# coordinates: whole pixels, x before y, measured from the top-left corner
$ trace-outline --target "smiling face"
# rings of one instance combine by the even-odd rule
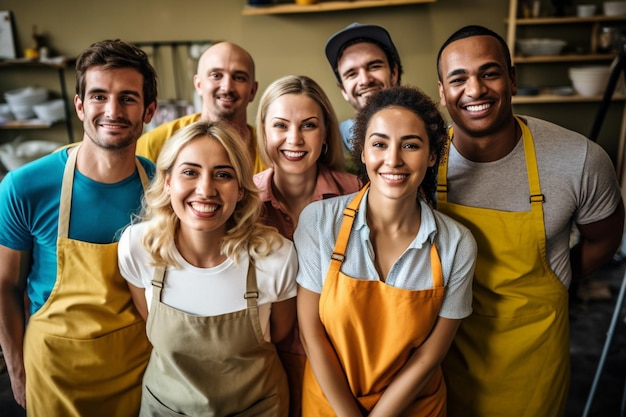
[[[114,150],[123,149],[133,145],[143,132],[144,124],[149,122],[156,109],[156,103],[151,103],[148,108],[144,108],[143,86],[143,77],[137,70],[130,68],[105,69],[97,66],[87,69],[85,76],[85,96],[82,100],[76,94],[74,102],[78,117],[83,122],[84,132],[84,140],[89,140],[99,147]]]
[[[427,168],[435,165],[436,155],[431,151],[429,139],[423,120],[410,110],[402,107],[387,107],[372,116],[367,128],[361,158],[366,167],[371,184],[370,191],[372,196],[396,200],[409,199],[414,202],[417,197],[418,189],[425,177]]]
[[[375,44],[370,42],[361,42],[346,47],[339,58],[337,68],[339,76],[341,80],[341,91],[344,98],[347,101],[357,110],[361,109],[365,106],[368,96],[373,92],[396,85],[398,78],[398,71],[397,67],[391,67],[383,50]]]
[[[245,120],[247,105],[254,100],[258,85],[255,79],[254,64],[249,54],[239,46],[226,42],[222,42],[210,47],[201,57],[198,64],[198,71],[194,78],[194,83],[197,93],[201,96],[203,105],[202,118],[205,120],[216,121],[224,119],[232,121]]]
[[[172,208],[180,221],[180,233],[187,234],[196,232],[211,233],[217,239],[225,235],[227,224],[243,194],[234,170],[227,153],[223,146],[216,140],[208,136],[198,136],[181,149],[170,171],[166,177],[165,186],[166,192],[170,195]]]
[[[265,121],[266,151],[273,163],[276,174],[297,174],[316,173],[316,165],[321,153],[326,136],[325,122],[322,109],[312,98],[302,94],[284,94],[276,99],[268,106]]]
[[[481,137],[499,133],[504,127],[509,125],[513,116],[511,98],[518,92],[514,69],[509,69],[503,49],[499,42],[491,36],[474,36],[452,42],[442,52],[439,64],[441,80],[438,84],[441,105],[446,107],[455,127],[455,138],[458,133],[472,137]]]

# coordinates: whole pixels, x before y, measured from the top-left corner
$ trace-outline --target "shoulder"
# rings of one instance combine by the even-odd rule
[[[437,234],[436,241],[445,241],[447,245],[454,242],[467,242],[468,245],[476,246],[475,240],[470,230],[466,226],[445,214],[435,209],[436,210],[431,209],[435,222],[437,230]]]
[[[322,193],[334,194],[339,195],[343,195],[356,192],[362,187],[357,176],[347,172],[329,169],[325,167],[320,167],[318,178],[318,183],[322,182],[318,186],[323,185]]]
[[[273,168],[269,168],[265,170],[258,173],[254,175],[253,180],[258,189],[263,192],[265,190],[269,189],[270,187],[273,176]]]

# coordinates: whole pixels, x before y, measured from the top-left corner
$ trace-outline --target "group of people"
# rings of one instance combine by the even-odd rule
[[[576,133],[537,118],[514,115],[511,100],[518,86],[507,43],[496,33],[479,25],[460,28],[445,41],[437,56],[439,104],[449,112],[450,127],[435,101],[417,88],[400,85],[403,70],[397,50],[387,31],[380,26],[352,24],[328,38],[325,53],[344,99],[355,108],[355,117],[340,124],[325,91],[309,76],[286,75],[271,83],[261,96],[255,126],[248,124],[245,111],[258,92],[253,57],[239,46],[226,41],[213,45],[201,56],[193,83],[202,100],[202,111],[165,124],[141,135],[156,110],[156,74],[144,52],[120,40],[96,42],[77,59],[75,108],[85,130],[82,141],[9,173],[0,184],[0,337],[15,400],[33,416],[469,416],[563,416],[569,385],[568,287],[614,256],[622,237],[624,209],[612,163],[601,147]],[[570,247],[570,232],[575,225],[581,238]],[[348,160],[356,175],[346,170]]]

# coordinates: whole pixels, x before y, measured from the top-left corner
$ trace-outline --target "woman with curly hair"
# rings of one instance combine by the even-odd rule
[[[298,284],[298,320],[308,361],[304,377],[303,416],[446,416],[446,390],[440,365],[452,341],[460,321],[471,313],[471,283],[477,246],[468,229],[434,209],[438,164],[446,135],[446,125],[433,101],[420,90],[410,87],[392,87],[373,94],[357,116],[354,133],[354,160],[359,162],[362,179],[366,186],[358,193],[312,203],[303,210],[294,237],[299,259]]]
[[[295,313],[297,258],[292,243],[271,228],[260,223],[261,203],[252,179],[252,163],[238,133],[224,123],[197,122],[176,133],[165,145],[156,163],[157,173],[145,196],[142,222],[131,225],[123,232],[119,247],[119,264],[122,275],[128,282],[137,308],[147,321],[147,334],[153,345],[152,355],[144,377],[141,416],[185,415],[204,416],[234,416],[242,414],[260,416],[287,416],[288,392],[286,377],[274,347],[292,329]]]

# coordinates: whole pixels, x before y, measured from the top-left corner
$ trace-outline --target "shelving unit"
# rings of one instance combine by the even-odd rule
[[[73,142],[73,132],[70,106],[65,79],[65,70],[72,65],[75,60],[64,60],[60,63],[50,61],[48,62],[43,62],[36,60],[17,59],[15,60],[8,60],[0,61],[0,70],[16,70],[33,69],[56,70],[59,80],[59,93],[64,102],[65,118],[65,126],[69,143]],[[14,120],[0,125],[0,129],[11,129],[15,130],[26,129],[46,129],[51,127],[51,124],[32,119],[22,121]]]
[[[548,64],[610,62],[617,56],[617,52],[603,53],[598,51],[597,38],[602,24],[626,22],[626,16],[609,16],[597,15],[589,17],[577,17],[573,16],[555,17],[518,18],[518,0],[510,0],[508,20],[506,18],[507,28],[507,43],[512,55],[513,62],[518,68],[518,85],[521,82],[519,64]],[[588,25],[589,47],[587,53],[570,53],[551,56],[524,56],[517,53],[516,44],[519,26],[533,26],[550,28],[558,26],[566,30],[568,25]],[[562,96],[547,94],[540,94],[536,96],[517,96],[513,98],[513,104],[552,103],[583,102],[599,102],[603,96],[589,97],[582,97],[578,95]],[[622,96],[616,95],[615,100],[623,100]],[[563,74],[563,79],[567,79],[567,74]]]
[[[520,86],[523,78],[520,64],[528,65],[533,64],[551,67],[555,65],[562,65],[566,63],[609,63],[617,56],[617,52],[603,53],[599,52],[597,41],[601,26],[605,24],[623,23],[626,27],[626,15],[618,16],[609,16],[597,15],[589,17],[578,17],[574,16],[554,17],[518,18],[518,0],[509,0],[509,15],[506,20],[507,26],[507,43],[511,52],[513,62],[517,69],[517,81]],[[565,33],[570,29],[569,36],[578,35],[571,29],[586,25],[585,29],[588,36],[588,49],[583,53],[577,54],[570,53],[552,56],[522,56],[516,52],[516,43],[519,27],[528,27],[534,26],[548,30],[558,28]],[[513,96],[513,104],[534,104],[597,103],[602,101],[603,95],[588,97],[576,94],[563,96],[549,93],[550,89],[542,89],[538,95],[530,96]],[[626,104],[622,104],[622,116],[616,160],[616,170],[619,178],[624,178],[624,151],[626,147]],[[623,93],[617,92],[613,96],[613,101],[625,102],[626,98]],[[566,73],[560,78],[569,81]]]
[[[263,6],[245,6],[241,13],[244,15],[290,14],[297,13],[308,13],[346,10],[405,5],[427,3],[433,3],[438,0],[353,0],[351,1],[322,1],[316,4],[310,5],[286,4],[282,4]]]

